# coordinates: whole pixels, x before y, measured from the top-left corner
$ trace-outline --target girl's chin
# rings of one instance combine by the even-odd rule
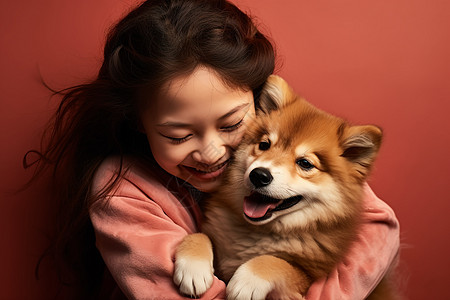
[[[191,184],[198,190],[205,193],[211,193],[217,191],[220,185],[220,182],[208,183],[207,184],[203,183],[196,183],[192,182]]]
[[[220,187],[222,180],[222,176],[216,176],[212,178],[206,179],[201,179],[197,177],[193,176],[188,176],[183,179],[200,191],[207,193],[210,193],[216,191]]]

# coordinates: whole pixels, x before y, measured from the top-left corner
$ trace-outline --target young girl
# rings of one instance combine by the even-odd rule
[[[271,44],[246,15],[232,4],[223,0],[148,0],[130,12],[110,31],[104,50],[104,60],[95,81],[62,91],[64,97],[48,131],[45,147],[40,153],[39,170],[52,169],[54,195],[60,206],[58,238],[51,249],[54,257],[71,276],[62,279],[80,288],[74,298],[79,299],[183,299],[172,280],[174,253],[177,245],[186,235],[197,231],[201,223],[201,214],[198,204],[205,194],[217,190],[230,158],[258,107],[259,92],[266,79],[274,71],[274,52]],[[360,239],[349,254],[328,277],[313,283],[307,294],[306,299],[363,299],[385,274],[398,251],[398,223],[392,210],[366,187],[364,222]],[[225,298],[225,283],[215,278],[211,287],[201,299]]]

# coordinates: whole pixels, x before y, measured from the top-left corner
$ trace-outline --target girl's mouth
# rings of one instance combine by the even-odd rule
[[[207,169],[199,169],[192,167],[187,166],[183,166],[188,172],[197,178],[203,180],[211,180],[215,179],[221,175],[224,171],[225,170],[227,165],[228,165],[229,159],[222,163]]]

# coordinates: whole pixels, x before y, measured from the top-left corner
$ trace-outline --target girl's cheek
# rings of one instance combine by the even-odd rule
[[[189,152],[184,145],[169,145],[165,144],[167,145],[162,145],[157,148],[158,153],[153,155],[157,158],[166,164],[175,165],[177,165],[184,161],[189,156]]]
[[[173,164],[180,160],[181,155],[180,146],[182,145],[176,145],[172,144],[165,139],[155,134],[149,134],[148,137],[149,143],[153,157],[156,159],[159,164],[164,165]]]
[[[243,138],[247,130],[249,125],[254,121],[256,117],[254,108],[252,107],[247,113],[244,119],[244,124],[235,132],[234,137],[231,142],[231,143],[233,147],[237,147],[239,145]]]
[[[237,147],[241,141],[246,131],[246,127],[244,124],[242,127],[237,130],[233,132],[229,133],[225,136],[227,140],[227,144],[233,148]]]
[[[232,142],[233,144],[233,148],[237,147],[241,141],[243,137],[245,132],[245,128],[244,128],[238,132]]]

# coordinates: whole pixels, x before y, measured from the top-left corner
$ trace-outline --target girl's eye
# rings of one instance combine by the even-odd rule
[[[271,147],[271,143],[270,140],[266,140],[268,141],[261,141],[259,144],[259,150],[260,150],[264,151],[269,149]]]
[[[168,139],[173,143],[176,144],[180,144],[188,140],[192,135],[193,134],[190,134],[184,137],[180,138],[176,138],[168,136],[162,134],[160,134],[164,137]]]
[[[241,127],[243,124],[244,119],[241,119],[240,121],[235,124],[234,124],[230,126],[221,127],[221,130],[226,131],[233,131]]]
[[[308,171],[314,168],[315,166],[306,159],[303,158],[296,161],[297,165],[299,165],[303,170]]]

